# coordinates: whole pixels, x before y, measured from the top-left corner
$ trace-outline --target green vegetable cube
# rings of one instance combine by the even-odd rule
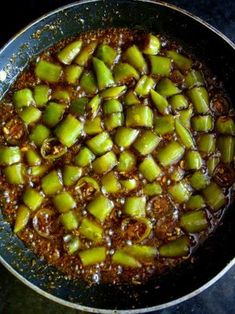
[[[35,145],[40,146],[43,144],[44,140],[48,138],[50,134],[50,130],[45,126],[41,124],[37,124],[32,130],[29,136],[29,138]]]
[[[8,166],[3,169],[3,173],[5,176],[8,183],[16,185],[24,184],[25,180],[24,181],[25,167],[23,164],[16,164]]]
[[[80,226],[79,229],[80,234],[86,238],[96,243],[98,243],[102,241],[103,237],[103,229],[96,223],[89,219],[85,218],[83,218]]]
[[[91,201],[89,203],[87,207],[87,209],[89,212],[91,214],[99,221],[102,223],[104,223],[104,222],[111,212],[113,208],[113,203],[109,199],[102,195],[98,195]]]
[[[74,159],[76,165],[79,166],[84,167],[89,165],[95,159],[95,155],[86,147],[82,147],[78,154],[76,155],[75,160]]]
[[[188,201],[192,193],[190,187],[186,182],[182,181],[173,185],[168,188],[168,191],[175,201],[180,204],[184,202]]]
[[[74,117],[73,116],[69,114],[64,120],[62,120],[56,128],[54,132],[57,137],[62,144],[68,147],[71,147],[77,140],[81,134],[83,127],[82,123]]]
[[[55,170],[52,171],[47,174],[47,175],[42,178],[42,188],[44,193],[48,195],[52,195],[62,190],[63,186],[61,179],[57,171]]]
[[[33,211],[40,207],[41,203],[42,204],[44,197],[37,191],[34,189],[31,188],[27,189],[23,195],[23,201],[28,208]]]
[[[117,132],[116,130],[115,138],[114,140],[117,145],[121,147],[128,147],[134,142],[137,137],[139,133],[139,131],[135,129],[124,127],[120,127],[122,128],[118,128]]]
[[[22,89],[15,92],[13,96],[13,101],[14,105],[18,108],[26,107],[31,105],[34,104],[34,100],[33,95],[31,90],[27,88],[23,89]]]
[[[131,197],[127,197],[125,201],[123,212],[126,214],[133,217],[145,217],[146,213],[145,211],[146,205],[146,198],[144,197],[140,197],[135,196]]]
[[[149,156],[143,160],[140,164],[139,166],[139,170],[147,180],[151,182],[155,180],[161,173],[161,169],[160,168],[156,163],[152,157],[153,156]]]
[[[66,230],[73,230],[78,228],[78,219],[75,213],[76,212],[70,211],[67,212],[60,215],[60,220]]]
[[[146,155],[149,154],[156,148],[160,141],[161,139],[153,132],[148,130],[143,132],[138,136],[138,137],[134,143],[133,147],[142,155]]]
[[[76,207],[76,203],[74,199],[71,195],[71,194],[67,192],[63,192],[53,197],[53,202],[57,210],[61,213],[67,212],[72,209]]]
[[[114,168],[117,163],[116,155],[111,151],[98,158],[97,157],[95,161],[93,161],[92,166],[95,173],[100,174],[105,173],[109,171]]]
[[[101,155],[112,149],[113,143],[108,133],[107,132],[103,132],[90,139],[86,142],[87,146],[90,148],[93,153],[97,155]]]
[[[103,178],[101,180],[103,187],[106,193],[116,193],[120,190],[121,186],[117,178],[113,172],[112,171],[103,176]]]

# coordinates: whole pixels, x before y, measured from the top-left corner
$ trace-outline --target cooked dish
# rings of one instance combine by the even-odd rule
[[[11,222],[15,233],[37,254],[69,276],[82,278],[90,282],[104,281],[114,283],[127,282],[135,284],[143,283],[151,276],[160,274],[187,260],[191,261],[195,250],[216,227],[230,201],[230,191],[234,181],[234,114],[220,84],[203,65],[176,43],[162,36],[126,29],[108,29],[83,34],[59,43],[31,61],[1,102],[0,131],[0,190],[1,196],[0,205],[7,220]]]

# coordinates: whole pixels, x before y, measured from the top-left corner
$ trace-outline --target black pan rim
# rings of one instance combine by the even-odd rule
[[[168,308],[190,299],[204,291],[216,282],[225,275],[230,268],[235,265],[235,257],[214,277],[202,286],[194,291],[179,298],[172,301],[155,306],[151,307],[135,309],[124,310],[106,309],[102,309],[85,306],[62,299],[42,290],[42,289],[33,284],[21,275],[9,264],[0,256],[0,263],[12,274],[24,284],[39,294],[55,302],[60,304],[77,310],[84,311],[92,313],[109,314],[107,313],[127,314],[131,314],[146,313],[160,310]],[[235,50],[235,44],[225,35],[217,29],[202,19],[184,9],[181,9],[180,7],[158,0],[131,0],[134,2],[145,2],[160,6],[166,7],[183,14],[201,24],[212,32],[223,39],[231,48]],[[46,18],[51,16],[57,13],[73,7],[88,3],[97,2],[102,2],[102,0],[83,0],[74,2],[51,11],[45,14],[33,21],[22,29],[11,38],[0,50],[1,55],[7,47],[12,43],[20,36],[34,25]]]

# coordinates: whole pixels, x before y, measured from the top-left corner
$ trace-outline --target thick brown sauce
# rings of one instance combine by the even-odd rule
[[[50,233],[48,238],[42,237],[35,231],[31,221],[24,230],[18,234],[25,244],[29,247],[38,255],[42,257],[71,277],[82,277],[91,282],[97,282],[101,279],[102,281],[116,283],[124,281],[136,284],[141,283],[148,279],[153,273],[160,274],[164,271],[175,266],[191,256],[180,258],[167,258],[157,257],[154,263],[145,263],[141,269],[126,269],[111,263],[111,257],[113,253],[113,249],[127,244],[131,237],[137,230],[129,230],[129,234],[124,235],[120,228],[122,219],[121,214],[123,203],[123,196],[138,195],[143,194],[142,187],[146,180],[140,178],[138,188],[125,195],[109,195],[109,199],[113,200],[115,206],[109,218],[104,225],[105,235],[104,245],[106,245],[108,250],[106,261],[98,265],[83,268],[78,254],[68,255],[65,249],[63,237],[66,232],[59,222],[59,215],[54,208],[50,198],[45,198],[43,207],[51,210],[55,214],[44,221],[39,221],[41,229]],[[166,194],[166,188],[170,183],[167,171],[160,181],[163,188],[163,195],[149,199],[148,204],[147,216],[152,222],[154,226],[152,234],[144,243],[158,248],[160,245],[178,237],[184,233],[179,226],[178,216],[187,209],[183,206],[174,205]],[[0,106],[0,145],[5,145],[7,139],[3,132],[3,127],[7,125],[11,136],[10,144],[18,145],[22,148],[29,144],[27,137],[28,131],[17,116],[17,112],[11,102],[12,95],[15,90],[27,87],[32,87],[39,83],[34,74],[34,61],[29,66],[19,77]],[[126,29],[110,29],[82,34],[78,37],[83,39],[84,45],[92,40],[96,40],[101,43],[106,43],[119,50],[124,51],[126,47],[142,41],[144,33]],[[40,190],[40,178],[33,181],[28,177],[28,183],[23,186],[12,186],[7,183],[3,175],[0,176],[0,205],[3,209],[6,219],[14,223],[19,202],[21,202],[23,191],[28,187],[33,187]],[[213,216],[208,212],[209,226],[208,230],[200,232],[197,236],[190,235],[192,249],[207,237],[219,222],[221,211]],[[79,150],[81,139],[63,157],[53,163],[46,161],[50,169],[61,169],[63,165],[72,163],[73,157]],[[89,215],[85,209],[87,202],[90,198],[84,190],[85,199],[72,187],[67,189],[77,202],[77,213],[81,216]],[[220,84],[210,76],[207,70],[203,68],[206,74],[207,88],[211,99],[217,95],[223,94]],[[71,39],[59,43],[41,55],[40,58],[58,62],[54,54],[67,44]],[[70,86],[71,100],[83,94],[82,90]],[[176,44],[162,38],[162,41],[167,49],[171,48],[180,49]],[[181,86],[181,81],[174,70],[170,78]],[[139,178],[138,168],[126,176],[128,177]],[[93,243],[82,238],[83,248],[89,248]],[[157,149],[162,147],[165,141],[170,141],[172,136],[167,135],[159,145]],[[197,61],[193,63],[195,69],[204,67]],[[144,101],[148,103],[155,113],[155,109],[148,98]],[[60,82],[55,88],[68,86]],[[87,167],[86,174],[92,174],[92,169]],[[114,150],[118,155],[120,151],[118,147],[114,146]],[[100,177],[92,175],[100,182]],[[217,101],[216,105],[221,106],[221,102]],[[71,233],[77,235],[77,229]],[[157,150],[152,155],[157,155]],[[160,52],[164,55],[164,49]],[[173,170],[169,167],[168,172]]]

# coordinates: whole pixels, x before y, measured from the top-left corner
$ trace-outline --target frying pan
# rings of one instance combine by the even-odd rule
[[[195,254],[195,260],[193,264],[187,263],[159,277],[154,277],[144,285],[136,286],[129,285],[115,286],[103,284],[88,286],[81,280],[71,280],[41,259],[36,256],[14,235],[10,226],[5,220],[0,208],[0,260],[5,267],[24,283],[42,295],[62,304],[84,311],[99,313],[110,313],[113,309],[120,313],[143,313],[165,308],[186,300],[207,288],[225,273],[235,262],[235,211],[232,204],[226,212],[222,224],[211,237],[207,239]],[[14,37],[0,52],[0,96],[4,95],[11,84],[26,65],[29,59],[60,40],[78,33],[99,28],[118,27],[124,27],[135,28],[163,34],[178,41],[182,45],[198,59],[207,64],[214,74],[224,83],[225,89],[232,102],[235,103],[235,90],[233,84],[235,73],[235,45],[222,34],[198,18],[180,9],[168,4],[154,1],[126,0],[102,0],[98,1],[84,1],[68,5],[45,15],[31,24]]]

